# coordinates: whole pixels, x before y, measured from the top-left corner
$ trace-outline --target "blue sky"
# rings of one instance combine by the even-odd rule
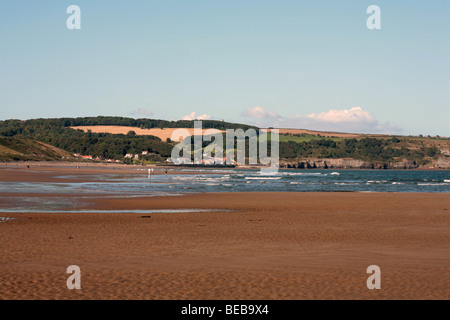
[[[313,1],[215,0],[106,1],[102,0],[42,1],[0,0],[0,119],[19,119],[108,115],[155,118],[172,120],[184,118],[206,118],[276,126],[326,130],[412,134],[450,135],[450,1],[413,1],[317,0]],[[381,8],[381,30],[368,30],[366,8],[373,3]],[[67,7],[74,4],[81,8],[81,30],[67,30]]]

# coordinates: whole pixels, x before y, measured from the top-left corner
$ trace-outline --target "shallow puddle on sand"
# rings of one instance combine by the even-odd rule
[[[23,208],[25,209],[17,208],[1,208],[0,213],[136,213],[140,214],[161,213],[193,213],[216,212],[231,212],[236,210],[222,209],[148,209],[150,210],[143,209],[121,210],[86,210],[82,209],[76,210],[53,210],[37,209],[33,209]],[[13,218],[5,218],[6,219],[15,219]]]
[[[0,217],[0,223],[5,223],[9,221],[18,220],[17,218],[7,217]]]

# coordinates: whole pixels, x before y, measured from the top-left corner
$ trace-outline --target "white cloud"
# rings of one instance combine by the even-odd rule
[[[139,108],[130,112],[130,115],[135,116],[140,116],[151,117],[153,116],[153,112],[149,110],[141,108]]]
[[[307,116],[314,120],[325,122],[337,123],[342,122],[372,122],[376,121],[372,115],[369,112],[365,111],[360,107],[354,107],[350,109],[336,110],[330,110],[327,112],[322,112],[318,114],[313,113]]]
[[[210,120],[211,118],[211,116],[206,114],[196,116],[196,112],[191,112],[190,114],[185,116],[180,119],[183,120]]]
[[[278,118],[279,116],[277,113],[264,110],[264,109],[258,106],[255,107],[246,109],[241,115],[244,116],[253,118],[257,119],[272,118]]]
[[[307,115],[296,115],[285,117],[279,115],[273,112],[267,111],[260,107],[246,109],[241,115],[255,119],[252,124],[262,127],[293,128],[326,131],[365,133],[397,133],[402,132],[400,128],[389,123],[381,123],[375,119],[373,115],[359,107],[355,107],[348,109],[334,110],[334,109],[324,112],[314,113]]]

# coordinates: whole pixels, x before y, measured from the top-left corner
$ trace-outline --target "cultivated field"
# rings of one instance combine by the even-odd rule
[[[322,131],[317,131],[301,129],[278,129],[280,134],[305,134],[318,136],[319,135],[323,137],[328,137],[347,138],[359,138],[364,135],[362,134],[348,133],[330,132]]]
[[[180,141],[189,134],[194,135],[194,128],[168,128],[160,129],[162,128],[143,129],[138,127],[118,126],[76,126],[71,129],[79,129],[86,132],[89,130],[94,133],[126,134],[130,131],[134,131],[138,135],[150,135],[158,137],[165,142],[167,138],[169,138],[174,141]],[[317,136],[319,135],[323,137],[350,138],[361,138],[362,134],[317,131],[301,129],[279,129],[279,134],[305,134]],[[176,130],[180,130],[180,136],[176,138],[172,139],[172,136]],[[209,129],[203,129],[203,135]]]
[[[73,129],[78,129],[82,130],[86,132],[89,130],[94,133],[101,133],[122,134],[126,135],[130,131],[134,131],[138,135],[150,135],[158,137],[163,141],[166,141],[168,138],[176,142],[183,140],[187,136],[194,135],[194,128],[166,128],[162,129],[160,128],[144,129],[136,127],[120,126],[77,126],[75,127],[70,127]],[[212,134],[221,131],[214,129],[203,129],[202,132],[203,135],[208,134]],[[180,130],[177,132],[175,131]]]

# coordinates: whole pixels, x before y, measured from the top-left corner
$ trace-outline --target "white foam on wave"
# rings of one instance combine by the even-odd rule
[[[402,185],[405,183],[399,182],[392,182],[392,185]]]
[[[197,178],[197,176],[175,176],[171,178],[174,180],[182,180],[180,181],[192,180],[193,178]]]
[[[278,168],[261,168],[261,170],[259,174],[263,176],[268,176],[266,175],[272,176],[276,176],[281,174],[278,170]]]
[[[312,176],[322,175],[322,173],[318,173],[302,172],[298,172],[294,173],[288,172],[284,172],[281,174],[289,176],[307,176],[314,175]]]
[[[195,181],[208,182],[214,182],[227,181],[231,178],[229,176],[225,176],[223,177],[200,177],[195,179]]]
[[[448,184],[446,183],[419,183],[416,185],[423,186],[448,186]]]
[[[280,177],[247,177],[244,179],[249,180],[278,180],[282,178]]]
[[[444,180],[445,183],[450,183],[450,180]]]
[[[333,183],[336,185],[358,185],[361,183],[353,183],[347,182],[343,182],[341,183]]]
[[[222,170],[218,169],[220,170],[206,170],[211,172],[226,173],[237,173],[240,171],[232,170]]]
[[[329,175],[338,175],[339,177],[340,173],[338,172],[333,172]]]

